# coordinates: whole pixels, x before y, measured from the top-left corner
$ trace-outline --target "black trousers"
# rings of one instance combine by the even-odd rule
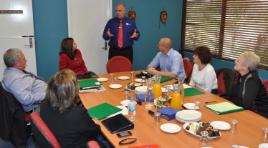
[[[115,56],[123,56],[127,58],[131,61],[132,64],[133,60],[133,49],[132,47],[122,48],[118,48],[110,47],[109,51],[109,55],[108,58],[110,59]]]

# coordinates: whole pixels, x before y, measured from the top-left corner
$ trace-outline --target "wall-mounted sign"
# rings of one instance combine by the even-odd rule
[[[23,14],[23,10],[0,10],[0,14]]]

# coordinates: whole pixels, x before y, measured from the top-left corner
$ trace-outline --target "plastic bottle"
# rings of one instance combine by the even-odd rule
[[[131,122],[134,122],[135,121],[136,111],[136,102],[132,96],[130,99],[130,102],[128,108],[129,112],[128,113],[128,117]]]

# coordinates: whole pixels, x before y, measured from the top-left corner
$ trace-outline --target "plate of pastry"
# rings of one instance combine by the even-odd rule
[[[214,128],[213,127],[209,122],[188,122],[183,125],[183,129],[188,133],[194,136],[201,138],[201,134],[204,130],[205,131],[208,133],[208,139],[215,139],[220,137],[221,135],[219,130]]]

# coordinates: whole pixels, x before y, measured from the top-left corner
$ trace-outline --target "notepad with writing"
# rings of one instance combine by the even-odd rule
[[[80,88],[91,87],[96,86],[96,83],[99,81],[95,79],[86,79],[84,80],[80,80],[78,81]]]
[[[242,111],[243,109],[243,107],[238,106],[234,104],[227,102],[222,102],[220,103],[208,105],[206,105],[207,108],[217,113],[218,114],[224,114],[234,112]]]
[[[121,111],[121,109],[114,106],[110,104],[106,103],[101,103],[103,104],[100,104],[88,109],[87,112],[92,118],[95,118],[99,120],[103,119],[109,116],[110,115],[117,113],[117,112]]]

